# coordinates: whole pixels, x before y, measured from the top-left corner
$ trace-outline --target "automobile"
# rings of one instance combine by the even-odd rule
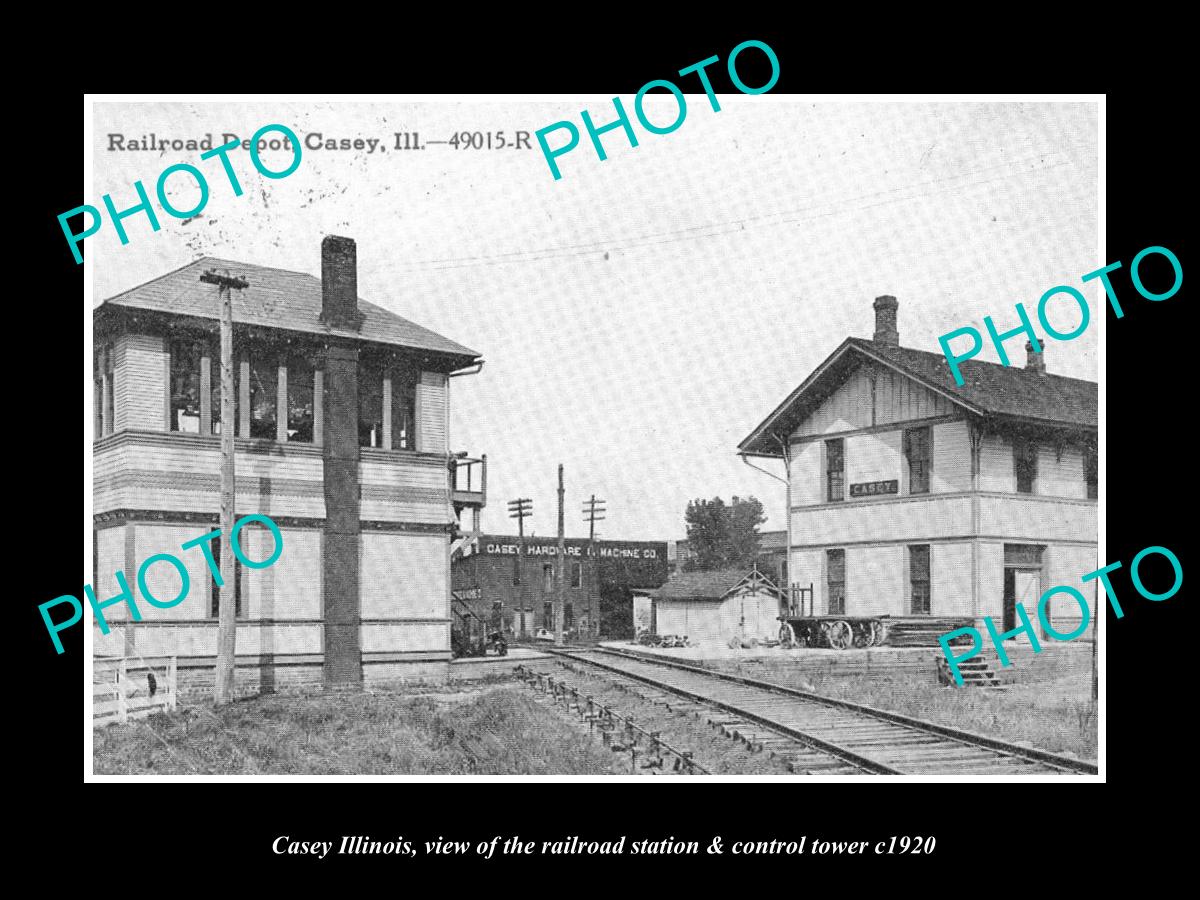
[[[554,641],[555,637],[554,633],[545,627],[542,627],[537,629],[534,636],[536,640],[543,640]]]

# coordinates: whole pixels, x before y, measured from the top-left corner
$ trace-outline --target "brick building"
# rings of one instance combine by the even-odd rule
[[[452,573],[454,595],[476,615],[490,621],[498,612],[506,632],[512,636],[530,635],[540,628],[554,629],[553,602],[557,594],[558,539],[549,537],[525,537],[523,556],[520,537],[514,535],[476,534],[463,541],[453,554]],[[667,542],[596,540],[594,556],[586,538],[565,538],[564,599],[564,631],[580,637],[621,636],[632,633],[632,588],[658,588],[668,577]]]
[[[783,459],[788,475],[788,502],[791,517],[788,576],[792,587],[813,585],[815,614],[992,616],[1007,629],[1015,627],[1015,603],[1022,603],[1033,619],[1040,594],[1053,585],[1072,584],[1097,567],[1097,384],[1047,373],[1044,354],[1028,351],[1025,368],[975,361],[963,363],[964,386],[956,386],[943,355],[899,346],[896,298],[877,298],[875,339],[848,338],[738,446],[742,455]],[[1055,598],[1050,615],[1058,631],[1072,631],[1082,612],[1068,597]]]
[[[486,463],[451,454],[448,427],[451,377],[479,370],[479,354],[357,297],[355,241],[330,235],[321,244],[321,277],[211,258],[199,260],[100,303],[95,310],[94,585],[101,600],[120,593],[113,572],[125,571],[133,587],[140,562],[157,553],[175,554],[187,564],[192,589],[184,602],[167,610],[139,602],[143,621],[129,623],[124,603],[105,610],[114,630],[106,637],[95,631],[97,655],[176,655],[183,684],[211,678],[217,643],[217,612],[220,590],[234,590],[237,608],[237,677],[239,690],[270,688],[279,682],[301,680],[354,683],[368,677],[441,672],[450,656],[449,550],[459,514],[485,504],[482,473],[476,472],[472,491],[457,488]],[[180,551],[181,544],[215,530],[218,521],[221,417],[217,290],[198,279],[208,269],[246,277],[249,286],[233,295],[236,429],[236,516],[264,513],[280,526],[284,543],[281,558],[267,570],[238,569],[233,585],[217,587],[198,548]],[[158,597],[176,597],[179,578],[166,565],[148,569],[148,589]],[[268,530],[246,528],[242,544],[249,559],[267,559],[273,548]]]

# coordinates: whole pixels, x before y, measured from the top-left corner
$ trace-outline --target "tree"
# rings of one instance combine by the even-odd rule
[[[735,495],[728,506],[719,496],[710,500],[699,499],[689,502],[685,515],[688,543],[693,555],[684,566],[685,570],[708,570],[722,568],[750,568],[754,563],[760,551],[759,525],[766,521],[761,502],[754,497],[742,498]]]

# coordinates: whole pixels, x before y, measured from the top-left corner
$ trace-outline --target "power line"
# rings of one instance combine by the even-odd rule
[[[1032,161],[1044,162],[1049,154],[1039,154],[973,170],[968,172],[839,199],[819,201],[792,209],[720,222],[651,233],[628,239],[594,241],[486,255],[444,258],[420,261],[402,270],[398,274],[410,274],[421,271],[437,271],[582,256],[606,250],[611,252],[672,243],[695,238],[715,237],[747,230],[747,226],[778,219],[778,224],[792,224],[849,211],[859,211],[897,202],[902,202],[1004,180],[1015,175],[1045,172],[1070,164],[1067,159],[1032,169],[1030,173],[1011,172],[995,177],[967,182],[936,191],[910,193],[916,189],[969,178],[994,170],[1008,168]],[[903,192],[909,193],[862,206],[851,206],[862,201]],[[784,217],[830,206],[835,209],[810,216]]]

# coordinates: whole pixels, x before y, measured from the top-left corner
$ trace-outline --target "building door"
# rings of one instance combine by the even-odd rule
[[[1032,620],[1036,615],[1037,604],[1041,594],[1041,569],[1023,569],[1006,567],[1004,581],[1003,623],[1002,630],[1007,632],[1017,628],[1016,604],[1022,604],[1028,617]]]
[[[840,615],[845,614],[845,551],[841,549],[827,550],[826,570],[827,574],[827,615]]]

